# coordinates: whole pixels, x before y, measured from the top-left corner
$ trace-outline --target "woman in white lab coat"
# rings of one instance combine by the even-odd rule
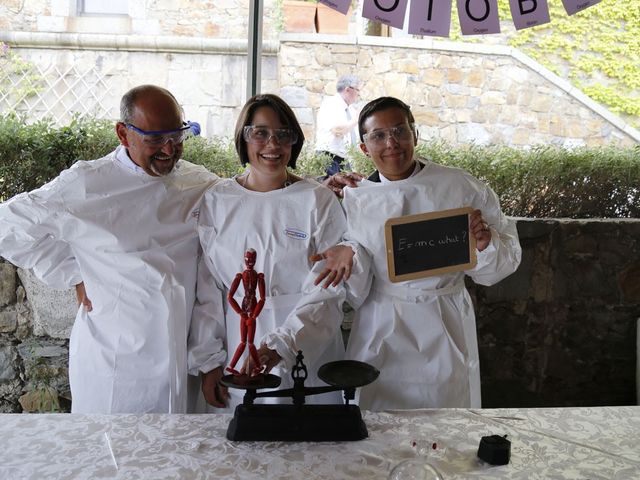
[[[462,170],[442,166],[414,158],[414,147],[417,141],[413,115],[406,104],[392,97],[383,97],[366,104],[359,117],[361,148],[375,163],[377,172],[354,188],[345,188],[343,205],[348,219],[347,240],[356,251],[354,271],[349,281],[349,302],[358,309],[353,323],[345,358],[368,362],[382,372],[376,381],[360,390],[359,403],[362,408],[374,410],[437,407],[480,407],[480,379],[475,317],[470,297],[464,286],[464,275],[469,275],[476,283],[487,285],[496,283],[515,271],[519,264],[521,255],[515,223],[502,214],[497,196],[489,187]],[[415,280],[392,283],[387,270],[384,225],[387,218],[471,206],[475,211],[470,217],[470,231],[477,241],[477,265],[468,271],[451,273]]]
[[[316,378],[317,369],[325,362],[343,359],[344,351],[340,330],[345,289],[341,286],[324,289],[314,284],[315,277],[325,271],[325,261],[314,265],[308,258],[313,254],[326,250],[340,241],[346,229],[345,216],[339,203],[331,191],[313,180],[303,179],[292,173],[304,141],[304,134],[290,107],[278,96],[266,94],[252,97],[244,106],[236,125],[235,144],[241,163],[248,166],[243,174],[220,182],[205,194],[199,217],[199,234],[204,253],[203,257],[214,273],[219,291],[225,298],[236,275],[244,270],[244,252],[251,248],[256,251],[255,271],[264,274],[266,289],[265,305],[256,321],[256,346],[263,344],[289,353],[272,373],[282,376],[281,389],[292,386],[290,368],[295,362],[293,354],[296,348],[303,351],[309,374],[306,385],[325,385]],[[227,362],[240,342],[240,317],[228,304],[222,319],[226,328]],[[335,403],[340,401],[340,393],[307,398],[308,402]],[[241,402],[244,391],[231,389],[229,408]],[[234,298],[241,304],[244,293],[241,285]],[[213,405],[206,391],[221,387],[204,385],[205,397]],[[305,302],[306,294],[313,293],[314,302]]]

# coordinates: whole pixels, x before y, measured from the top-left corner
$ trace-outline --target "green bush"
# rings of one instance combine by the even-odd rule
[[[331,157],[327,154],[317,154],[314,150],[311,144],[307,144],[301,152],[296,164],[296,174],[305,177],[320,177],[325,175],[327,169],[332,161]]]
[[[419,154],[440,163],[464,169],[491,186],[500,197],[503,210],[507,215],[540,218],[546,217],[593,218],[640,217],[640,147],[630,148],[616,148],[612,147],[567,149],[553,146],[536,146],[527,150],[501,146],[456,148],[442,143],[420,145]]]
[[[498,146],[483,147],[479,146],[454,147],[445,143],[431,142],[417,146],[417,155],[442,164],[462,168],[489,184],[499,196],[505,213],[512,216],[590,218],[640,217],[640,146],[633,148],[616,148],[612,147],[567,149],[550,146],[537,146],[527,149]],[[0,116],[0,200],[5,200],[18,193],[39,187],[79,159],[94,159],[103,156],[115,148],[118,143],[112,122],[74,119],[70,125],[56,129],[50,122],[42,121],[29,125],[15,115]],[[222,138],[208,139],[197,137],[188,139],[185,144],[183,157],[223,177],[229,177],[242,171],[231,140]],[[305,176],[322,176],[329,162],[328,157],[316,155],[310,146],[306,146],[301,152],[296,173]],[[358,148],[352,148],[350,154],[354,171],[369,174],[375,169],[372,163]]]
[[[10,114],[0,118],[0,200],[5,200],[21,192],[35,189],[52,179],[79,159],[99,158],[112,150],[118,143],[112,122],[74,119],[68,126],[57,128],[50,121],[42,120],[28,125],[21,116]]]
[[[236,155],[234,145],[232,139],[219,138],[209,139],[202,137],[191,137],[186,140],[184,144],[183,158],[190,162],[202,165],[210,171],[222,177],[230,177],[241,172],[243,168]]]

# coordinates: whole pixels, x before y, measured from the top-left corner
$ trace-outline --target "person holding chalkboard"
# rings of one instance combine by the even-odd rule
[[[362,388],[359,394],[359,406],[369,410],[481,406],[479,362],[475,317],[471,299],[464,285],[465,274],[481,285],[492,285],[514,272],[520,263],[521,252],[515,224],[503,215],[496,195],[489,187],[463,170],[443,166],[413,157],[417,136],[410,107],[394,97],[381,97],[364,106],[359,117],[359,128],[362,151],[374,161],[377,171],[355,188],[344,188],[343,206],[347,215],[348,230],[345,238],[356,253],[351,278],[347,281],[349,302],[357,309],[347,347],[346,358],[368,362],[381,371],[377,381]],[[468,270],[394,283],[389,278],[384,230],[386,219],[471,206],[468,234],[476,239],[477,264]]]

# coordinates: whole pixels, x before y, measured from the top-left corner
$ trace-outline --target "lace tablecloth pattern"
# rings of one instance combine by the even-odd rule
[[[211,478],[248,479],[386,479],[391,468],[399,462],[417,456],[413,444],[437,444],[437,449],[428,457],[445,479],[640,479],[640,407],[616,407],[523,409],[446,409],[363,413],[369,432],[369,439],[356,442],[293,443],[289,442],[231,442],[224,437],[231,415],[134,415],[0,414],[0,479],[207,479]],[[476,454],[480,437],[493,434],[506,435],[511,442],[511,462],[504,466],[491,466],[477,459]]]

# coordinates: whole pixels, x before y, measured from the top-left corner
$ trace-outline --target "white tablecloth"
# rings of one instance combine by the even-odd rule
[[[370,437],[362,441],[341,443],[229,442],[224,435],[231,416],[225,415],[132,415],[8,414],[0,415],[0,479],[203,479],[207,478],[270,479],[385,479],[392,467],[401,461],[415,456],[414,440],[418,445],[437,442],[437,450],[429,457],[446,479],[492,478],[525,479],[640,479],[640,407],[602,407],[598,408],[501,409],[472,410],[466,409],[423,410],[381,413],[362,412]],[[504,466],[491,466],[478,461],[476,454],[480,438],[492,434],[507,435],[511,442],[511,462]]]

